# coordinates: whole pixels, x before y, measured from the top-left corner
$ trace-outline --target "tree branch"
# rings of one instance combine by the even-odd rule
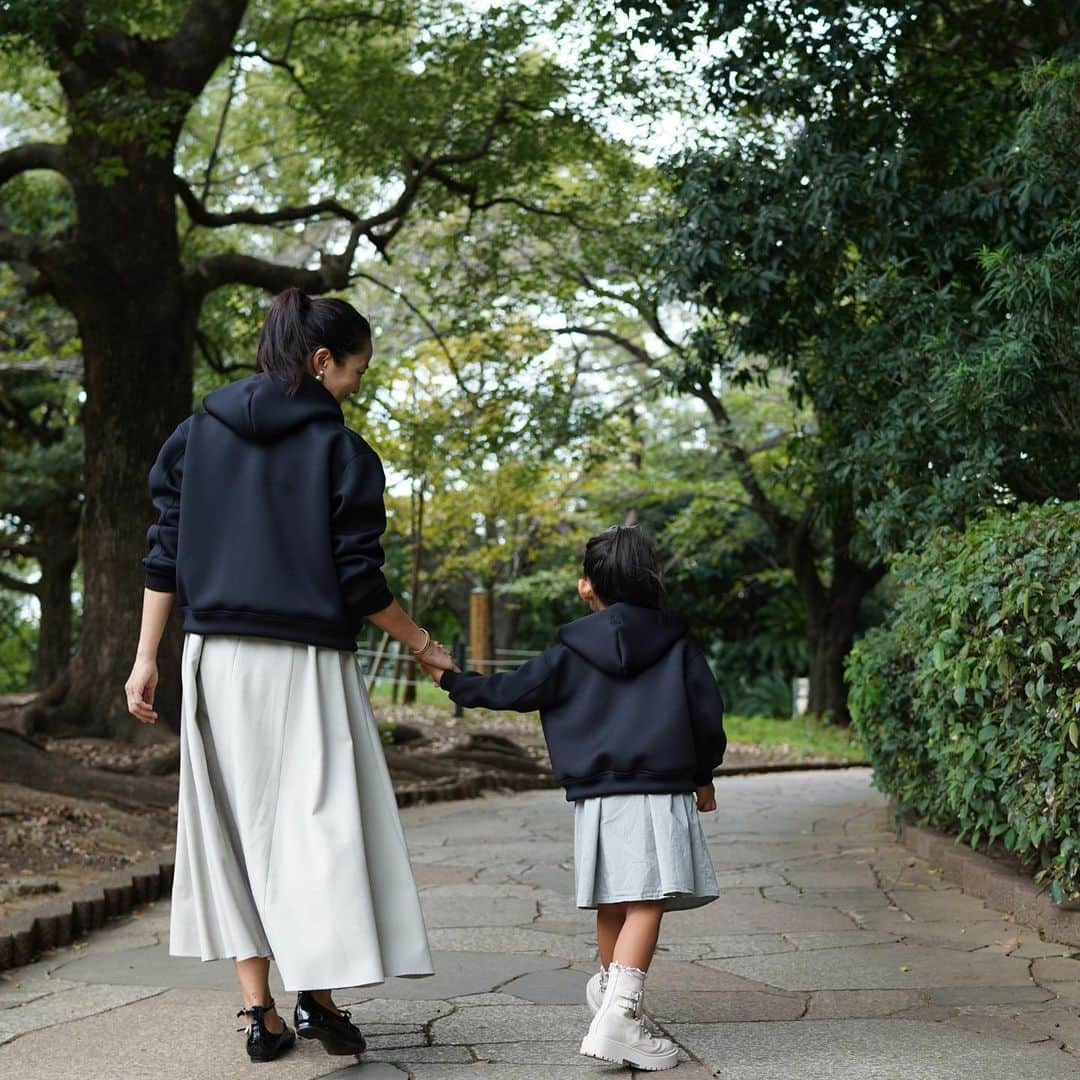
[[[793,522],[774,505],[761,486],[746,452],[735,436],[734,425],[722,402],[709,384],[702,382],[689,387],[690,392],[705,404],[718,428],[737,478],[749,497],[753,508],[769,529],[780,546],[786,547],[797,530]]]
[[[162,52],[169,75],[168,83],[193,95],[201,91],[221,60],[228,52],[248,4],[248,0],[191,0],[179,26],[172,36],[163,44]]]
[[[353,223],[360,221],[357,214],[333,199],[328,199],[305,206],[285,206],[269,211],[261,211],[250,208],[224,213],[209,211],[196,195],[187,181],[181,177],[175,176],[177,191],[191,219],[197,224],[213,228],[225,227],[239,224],[254,225],[274,225],[311,218],[324,214],[331,214]]]
[[[197,329],[195,333],[195,340],[196,344],[212,369],[223,374],[235,371],[246,371],[253,374],[255,368],[254,364],[229,364],[225,362],[220,350],[216,349],[205,332]]]
[[[0,152],[0,186],[14,177],[24,172],[37,169],[46,169],[64,174],[66,166],[66,147],[62,144],[37,142],[25,144]]]
[[[339,260],[324,255],[322,265],[316,270],[282,264],[240,253],[230,252],[210,256],[198,261],[185,275],[185,284],[197,299],[222,286],[229,284],[246,284],[277,293],[293,285],[313,294],[344,288],[348,282],[348,273],[342,273]]]
[[[33,595],[40,595],[39,583],[35,583],[27,582],[1,571],[0,572],[0,587],[13,591]]]
[[[655,358],[643,347],[614,331],[604,328],[570,325],[555,332],[560,333],[575,334],[602,339],[613,343],[626,352],[637,362],[649,368],[656,368],[660,366]]]

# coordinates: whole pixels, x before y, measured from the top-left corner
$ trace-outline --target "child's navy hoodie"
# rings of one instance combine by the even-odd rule
[[[515,671],[482,676],[474,672],[445,672],[440,684],[460,706],[540,712],[553,769],[569,800],[616,794],[688,792],[709,783],[726,750],[722,699],[702,651],[686,640],[686,622],[674,615],[620,602],[561,627],[557,643]]]

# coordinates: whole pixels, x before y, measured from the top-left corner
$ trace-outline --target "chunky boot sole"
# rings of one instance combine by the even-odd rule
[[[296,1032],[302,1038],[320,1041],[326,1053],[333,1056],[360,1056],[366,1047],[358,1048],[337,1041],[329,1034],[318,1030],[302,1029]]]
[[[673,1047],[670,1054],[655,1055],[643,1053],[628,1045],[598,1036],[586,1035],[579,1050],[581,1055],[646,1071],[661,1071],[676,1067],[678,1063],[678,1049]]]

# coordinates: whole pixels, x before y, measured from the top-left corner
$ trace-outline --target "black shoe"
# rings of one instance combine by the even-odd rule
[[[329,1055],[359,1055],[366,1049],[365,1039],[359,1030],[350,1020],[350,1011],[343,1009],[337,1012],[322,1005],[307,991],[298,992],[294,1013],[294,1021],[297,1033],[302,1038],[320,1040]]]
[[[272,997],[267,1005],[253,1005],[238,1012],[237,1016],[250,1016],[246,1046],[249,1057],[253,1062],[266,1062],[272,1060],[284,1051],[293,1047],[295,1043],[295,1034],[282,1019],[282,1030],[275,1033],[266,1029],[264,1013],[276,1006]]]

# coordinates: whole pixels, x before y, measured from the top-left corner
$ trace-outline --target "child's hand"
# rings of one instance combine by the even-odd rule
[[[435,667],[420,661],[419,664],[426,675],[430,677],[435,685],[441,687],[441,681],[444,669]]]
[[[696,788],[697,807],[700,812],[711,812],[717,809],[714,783],[710,783]]]

